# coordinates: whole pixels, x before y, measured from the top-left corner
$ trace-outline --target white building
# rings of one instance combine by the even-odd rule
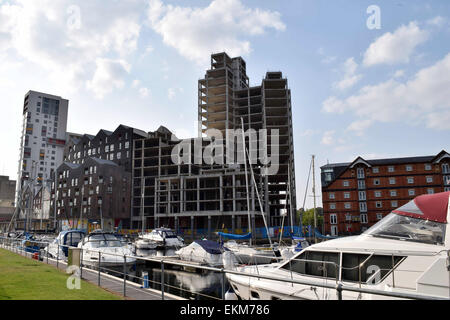
[[[19,194],[29,185],[34,195],[43,183],[49,187],[52,181],[52,174],[63,161],[63,155],[66,142],[66,136],[68,109],[69,101],[60,97],[43,93],[33,91],[29,91],[25,96],[23,110],[23,115],[22,132],[20,146],[19,165],[16,192],[16,203],[18,203]]]

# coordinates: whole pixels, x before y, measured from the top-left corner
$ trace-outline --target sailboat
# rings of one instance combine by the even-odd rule
[[[221,239],[231,239],[224,244],[224,247],[231,251],[235,258],[235,261],[240,264],[267,264],[275,261],[280,255],[278,251],[274,249],[270,237],[268,237],[270,245],[270,248],[264,247],[257,247],[252,245],[252,237],[253,237],[251,224],[250,209],[249,188],[247,169],[247,161],[248,151],[245,145],[244,125],[243,118],[241,118],[242,128],[242,136],[244,152],[244,161],[246,182],[247,194],[248,225],[249,232],[244,235],[238,235],[219,232],[218,234]],[[263,210],[263,207],[254,175],[253,169],[249,161],[252,180],[255,188],[266,230],[268,230],[267,224]],[[246,240],[248,239],[250,243],[239,243],[235,240]]]

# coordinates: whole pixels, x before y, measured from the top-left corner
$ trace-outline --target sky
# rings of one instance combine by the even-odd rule
[[[226,51],[231,56],[242,56],[246,61],[251,85],[260,85],[266,71],[282,71],[291,88],[296,168],[297,206],[302,208],[305,195],[307,208],[312,207],[311,187],[305,192],[311,156],[316,155],[316,189],[320,197],[320,166],[330,163],[353,161],[358,156],[368,159],[430,155],[434,155],[444,149],[450,152],[450,0],[423,1],[329,0],[79,0],[0,0],[0,134],[0,174],[17,179],[23,98],[27,91],[32,90],[57,95],[69,100],[68,132],[96,134],[100,129],[114,130],[120,123],[152,132],[162,124],[181,138],[195,137],[197,133],[197,83],[209,66],[211,53]]]

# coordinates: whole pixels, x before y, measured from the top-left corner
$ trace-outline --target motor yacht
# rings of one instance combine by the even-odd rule
[[[279,263],[260,266],[234,267],[230,264],[225,266],[241,274],[227,273],[227,277],[236,294],[242,299],[256,300],[303,299],[371,299],[378,300],[408,298],[412,295],[418,295],[429,298],[450,298],[450,229],[448,225],[450,218],[449,192],[418,196],[407,204],[395,210],[359,236],[350,236],[322,242],[307,247],[288,260]],[[245,274],[257,274],[263,276],[281,278],[286,281],[250,277]],[[349,291],[345,289],[373,289],[375,293]],[[337,286],[343,287],[342,295],[338,295]],[[291,279],[308,284],[290,283]],[[383,293],[396,293],[396,298]]]
[[[57,237],[46,246],[43,250],[44,257],[48,253],[50,257],[64,259],[66,259],[68,256],[69,247],[77,247],[80,242],[81,242],[85,235],[84,231],[80,230],[74,230],[68,230],[60,232]]]
[[[158,246],[158,245],[153,239],[153,235],[151,238],[150,235],[152,233],[139,233],[138,237],[135,242],[134,244],[135,244],[136,249],[143,250],[155,250]]]
[[[156,228],[149,233],[142,235],[142,239],[146,239],[150,242],[155,243],[157,248],[178,248],[184,246],[184,241],[181,237],[177,236],[175,232],[168,228]]]
[[[224,243],[224,247],[230,250],[234,255],[238,264],[268,264],[274,262],[275,256],[274,252],[271,248],[267,247],[253,247],[247,244],[243,243],[238,243],[234,240],[230,240]]]
[[[136,263],[136,259],[133,256],[132,247],[121,237],[112,233],[97,230],[84,237],[83,241],[78,244],[78,247],[83,250],[82,257],[82,264],[96,268],[101,267],[101,268],[114,267],[122,267],[125,262],[127,267],[134,267]]]

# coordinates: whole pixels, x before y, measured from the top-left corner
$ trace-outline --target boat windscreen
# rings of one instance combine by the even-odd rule
[[[376,237],[389,238],[399,240],[419,242],[429,244],[444,245],[446,225],[442,223],[400,215],[395,213],[391,213],[366,231],[363,233]]]

